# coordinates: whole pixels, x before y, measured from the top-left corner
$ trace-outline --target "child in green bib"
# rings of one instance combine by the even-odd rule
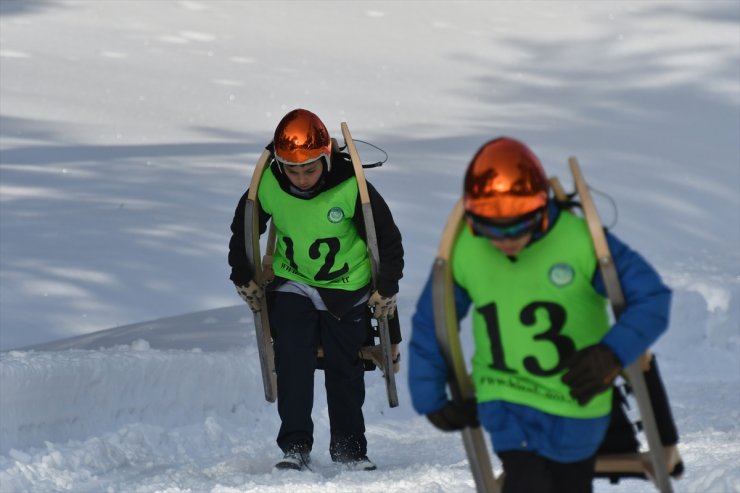
[[[380,263],[375,290],[371,291],[371,268],[357,182],[350,157],[334,148],[325,125],[315,114],[304,109],[296,109],[285,115],[276,128],[273,142],[267,147],[271,152],[270,166],[263,174],[257,193],[260,219],[260,234],[264,233],[270,218],[277,234],[272,267],[275,276],[266,287],[257,284],[245,253],[244,222],[245,192],[237,206],[231,227],[232,235],[229,248],[230,277],[240,295],[254,311],[260,311],[260,298],[266,296],[273,341],[277,379],[277,407],[282,423],[276,440],[284,455],[275,467],[282,469],[304,469],[309,465],[314,429],[312,418],[314,380],[319,346],[323,349],[323,365],[330,424],[330,455],[332,460],[354,470],[372,470],[377,467],[368,459],[362,406],[365,398],[364,367],[359,350],[367,341],[371,315],[379,318],[394,314],[396,307],[396,295],[403,268],[403,250],[400,233],[385,201],[371,184],[367,183],[378,243]],[[392,351],[397,359],[401,332],[391,330]]]
[[[606,294],[585,220],[561,210],[559,204],[549,196],[549,183],[540,161],[528,147],[515,139],[501,137],[485,143],[472,159],[464,178],[463,197],[466,224],[455,240],[450,260],[458,318],[462,319],[471,310],[474,350],[472,366],[476,400],[459,407],[446,396],[447,368],[436,339],[430,279],[420,297],[412,322],[413,330],[410,344],[409,387],[414,408],[440,430],[453,431],[480,423],[488,432],[504,470],[503,493],[591,493],[596,454],[609,424],[612,382],[622,369],[637,359],[667,329],[671,292],[645,260],[610,233],[606,235],[628,305],[616,323],[609,322]]]

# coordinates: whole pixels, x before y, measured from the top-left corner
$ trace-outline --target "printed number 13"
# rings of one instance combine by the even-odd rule
[[[546,311],[550,322],[550,327],[545,331],[533,336],[534,341],[548,341],[554,345],[558,354],[558,360],[554,367],[547,369],[543,368],[535,356],[531,355],[524,358],[523,363],[524,368],[530,373],[537,376],[549,376],[559,373],[564,367],[564,360],[575,351],[576,347],[572,339],[560,333],[564,326],[566,318],[566,312],[562,306],[554,303],[546,302],[533,302],[526,306],[520,313],[520,321],[525,325],[530,326],[535,324],[537,317],[537,309],[541,308]],[[493,360],[490,368],[507,373],[516,373],[516,370],[508,366],[506,362],[496,304],[492,303],[476,309],[484,317],[490,341]]]

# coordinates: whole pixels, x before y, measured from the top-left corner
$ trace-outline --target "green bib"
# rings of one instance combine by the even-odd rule
[[[585,221],[568,213],[562,213],[549,234],[525,248],[513,262],[492,245],[488,239],[474,236],[467,227],[463,228],[454,246],[452,265],[454,280],[467,291],[473,301],[473,331],[475,346],[473,361],[473,375],[478,402],[501,400],[529,406],[554,415],[579,418],[592,418],[608,414],[611,407],[611,391],[600,394],[585,406],[581,406],[569,396],[569,388],[561,382],[565,358],[576,350],[599,342],[609,328],[606,299],[594,290],[591,283],[597,261]]]
[[[276,232],[276,245],[273,262],[273,270],[276,275],[312,286],[346,290],[357,290],[368,284],[371,278],[371,269],[366,244],[360,236],[353,222],[358,191],[356,179],[352,178],[308,200],[295,197],[283,191],[269,168],[263,175],[258,192],[258,198],[263,209],[272,216]]]

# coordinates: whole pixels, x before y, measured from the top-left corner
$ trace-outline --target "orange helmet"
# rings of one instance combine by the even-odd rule
[[[545,207],[548,196],[548,181],[540,161],[526,145],[512,138],[500,137],[485,144],[479,149],[469,165],[464,180],[464,207],[467,214],[490,220],[504,220],[528,214]]]
[[[302,165],[323,157],[326,161],[327,171],[331,163],[331,142],[329,134],[323,122],[313,113],[304,109],[295,109],[284,116],[276,128],[274,136],[274,146],[275,156],[278,162],[284,165]]]

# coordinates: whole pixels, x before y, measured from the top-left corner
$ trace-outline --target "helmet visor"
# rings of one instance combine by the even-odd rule
[[[323,123],[315,114],[303,109],[297,109],[288,113],[281,121],[276,129],[273,141],[276,159],[282,164],[292,166],[303,165],[323,157],[329,162],[331,151],[331,142],[329,134]]]
[[[491,221],[469,213],[467,217],[468,222],[474,235],[486,237],[493,240],[514,239],[518,239],[534,232],[541,223],[544,213],[543,209],[539,209],[529,214],[505,221]]]

